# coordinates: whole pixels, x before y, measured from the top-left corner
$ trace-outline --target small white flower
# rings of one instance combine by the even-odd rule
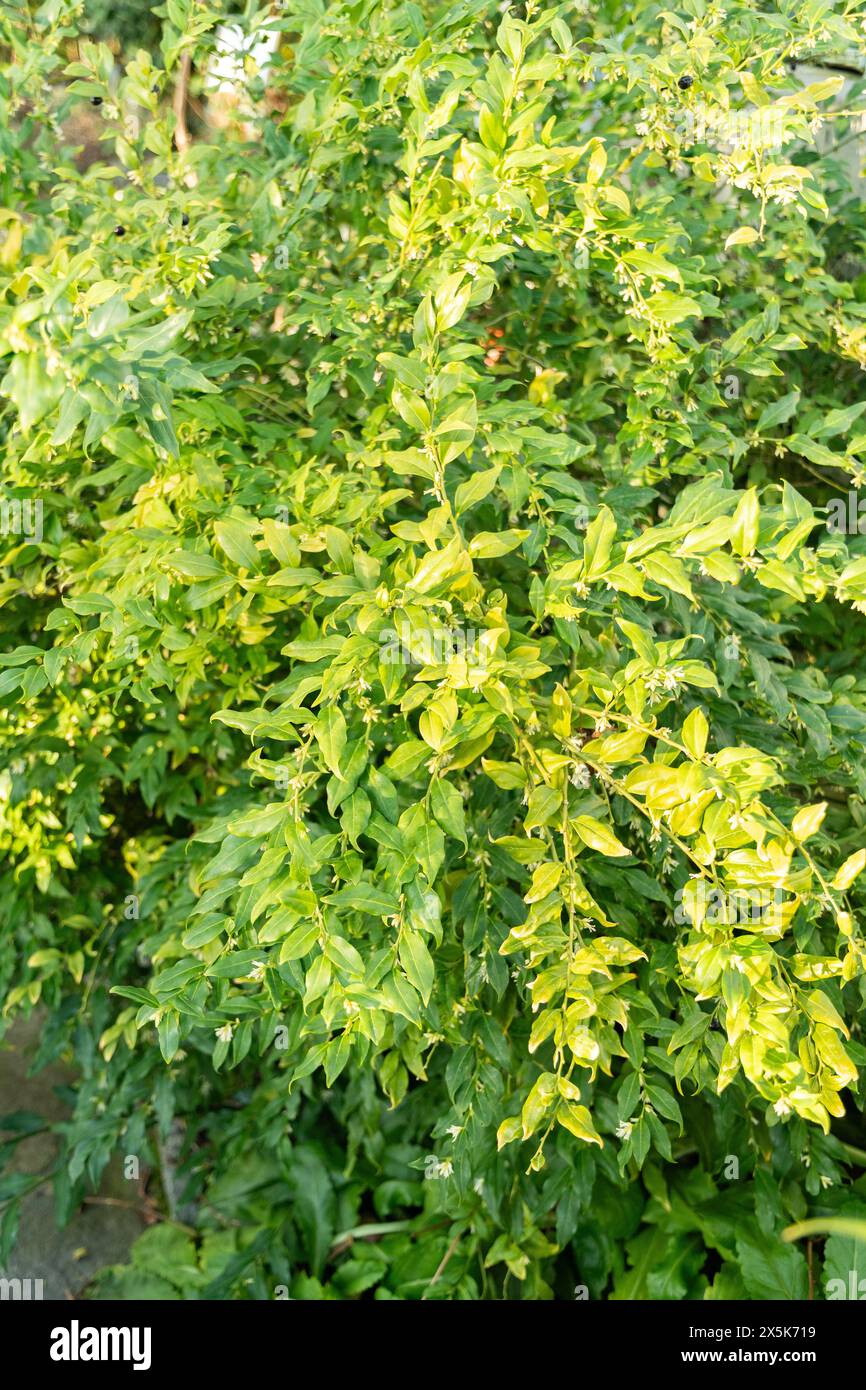
[[[227,1043],[231,1041],[233,1036],[233,1026],[227,1023],[215,1030],[216,1036],[219,1041]]]
[[[453,1171],[453,1164],[450,1159],[440,1160],[432,1154],[426,1157],[424,1171],[426,1180],[436,1180],[450,1177]]]

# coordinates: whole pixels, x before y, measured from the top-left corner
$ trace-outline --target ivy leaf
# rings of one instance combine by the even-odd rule
[[[779,1238],[754,1231],[748,1232],[742,1231],[737,1234],[736,1244],[741,1273],[749,1297],[761,1300],[779,1300],[800,1301],[808,1298],[808,1272],[805,1258],[801,1252],[790,1245],[786,1245]]]
[[[863,1204],[847,1203],[840,1207],[834,1219],[840,1222],[849,1220],[852,1224],[850,1231],[831,1234],[824,1245],[824,1258],[822,1278],[826,1299],[853,1298],[860,1300],[866,1285],[866,1208]],[[858,1224],[860,1229],[860,1235],[855,1234]]]

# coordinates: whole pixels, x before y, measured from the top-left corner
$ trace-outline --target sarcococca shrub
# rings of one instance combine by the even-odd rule
[[[51,0],[0,17],[5,115],[0,236],[3,482],[0,830],[4,1020],[40,1008],[43,1058],[74,1055],[79,1081],[56,1180],[61,1213],[71,1212],[116,1152],[157,1165],[170,1135],[181,1144],[178,1205],[102,1283],[117,1295],[456,1298],[798,1298],[846,1276],[842,1235],[805,1255],[779,1233],[803,1216],[857,1216],[865,949],[860,920],[866,785],[866,550],[858,527],[835,524],[866,475],[866,268],[856,134],[863,84],[849,71],[865,34],[856,3],[495,4],[480,0],[297,0],[245,9],[249,52],[277,33],[213,123],[184,115],[185,84],[207,71],[228,6],[167,0],[160,49],[124,58],[76,33],[77,4]],[[68,123],[83,107],[102,130],[97,162],[76,159]],[[21,1186],[2,1189],[9,1247]]]

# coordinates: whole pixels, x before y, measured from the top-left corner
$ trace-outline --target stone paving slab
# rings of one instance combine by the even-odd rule
[[[42,1296],[49,1300],[77,1299],[95,1274],[105,1266],[126,1261],[131,1244],[144,1229],[144,1211],[133,1185],[123,1178],[119,1158],[107,1167],[99,1191],[62,1231],[56,1228],[53,1191],[50,1181],[23,1198],[17,1245],[6,1268],[0,1270],[0,1278],[42,1280]],[[33,1076],[28,1074],[37,1043],[39,1027],[38,1015],[14,1024],[0,1044],[0,1130],[3,1115],[20,1110],[34,1111],[52,1121],[64,1118],[68,1111],[55,1089],[69,1083],[74,1073],[60,1064],[52,1064]],[[52,1134],[38,1134],[21,1141],[5,1171],[36,1173],[50,1170],[58,1143]]]

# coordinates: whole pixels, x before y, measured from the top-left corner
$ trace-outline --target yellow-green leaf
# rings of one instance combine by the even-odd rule
[[[630,852],[605,824],[590,816],[584,815],[576,817],[571,823],[580,838],[588,847],[609,857],[619,857],[628,856]]]

